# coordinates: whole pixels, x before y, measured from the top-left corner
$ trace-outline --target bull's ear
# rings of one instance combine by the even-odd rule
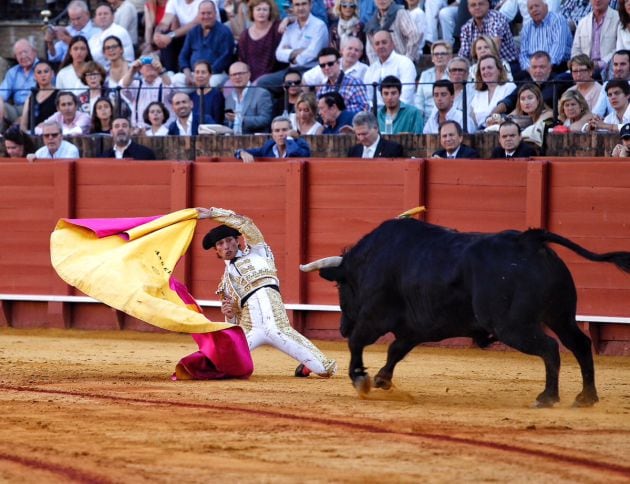
[[[319,275],[323,278],[330,281],[339,282],[337,283],[345,282],[345,273],[342,265],[341,267],[331,267],[323,268],[319,270]]]

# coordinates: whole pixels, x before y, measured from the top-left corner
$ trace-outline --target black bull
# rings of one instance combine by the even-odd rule
[[[543,325],[551,329],[576,358],[581,368],[583,387],[575,401],[576,406],[590,406],[598,401],[590,339],[580,330],[575,321],[577,298],[576,288],[568,268],[547,243],[559,244],[592,261],[612,263],[630,273],[630,252],[593,253],[565,238],[545,230],[509,231],[493,234],[463,233],[411,219],[395,219],[383,223],[340,257],[327,258],[300,267],[305,271],[319,270],[321,277],[338,283],[341,311],[341,334],[348,339],[351,356],[349,374],[360,395],[369,392],[371,383],[363,365],[362,350],[390,331],[396,337],[388,349],[387,362],[374,379],[374,386],[385,389],[390,388],[395,366],[416,345],[452,337],[470,336],[481,347],[498,340],[524,353],[539,356],[544,360],[546,375],[545,390],[536,397],[536,406],[551,406],[559,400],[558,382],[560,363],[558,343],[544,332]]]

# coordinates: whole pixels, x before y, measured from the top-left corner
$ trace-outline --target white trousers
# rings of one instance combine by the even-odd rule
[[[248,343],[249,349],[253,350],[259,346],[267,344],[276,348],[303,364],[314,373],[325,377],[332,376],[336,370],[336,362],[328,358],[306,338],[291,327],[280,295],[276,290],[269,288],[262,288],[255,292],[252,296],[248,298],[242,311],[239,323],[245,331]]]

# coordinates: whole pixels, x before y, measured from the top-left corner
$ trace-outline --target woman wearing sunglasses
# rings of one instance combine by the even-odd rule
[[[359,11],[358,0],[335,0],[334,13],[336,18],[331,24],[329,28],[330,40],[330,46],[340,50],[342,46],[342,42],[351,37],[356,37],[360,39],[364,45],[366,39],[363,30],[363,25],[359,18]]]

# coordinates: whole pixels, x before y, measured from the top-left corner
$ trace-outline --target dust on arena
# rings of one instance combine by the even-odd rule
[[[265,347],[253,351],[255,373],[247,380],[195,381],[171,381],[170,376],[180,356],[196,348],[189,335],[65,330],[24,330],[0,329],[0,391],[3,420],[0,432],[0,482],[206,482],[210,480],[249,482],[453,482],[509,481],[514,482],[628,482],[630,478],[630,381],[630,361],[625,357],[595,356],[601,401],[591,409],[577,409],[570,407],[581,382],[578,365],[570,354],[562,354],[561,402],[551,409],[530,409],[531,395],[543,382],[540,359],[510,351],[417,347],[398,365],[396,388],[372,400],[359,400],[347,380],[349,352],[343,342],[317,342],[339,362],[339,373],[331,379],[293,377],[293,359]],[[378,368],[384,359],[385,345],[369,346],[364,357],[368,368]]]

